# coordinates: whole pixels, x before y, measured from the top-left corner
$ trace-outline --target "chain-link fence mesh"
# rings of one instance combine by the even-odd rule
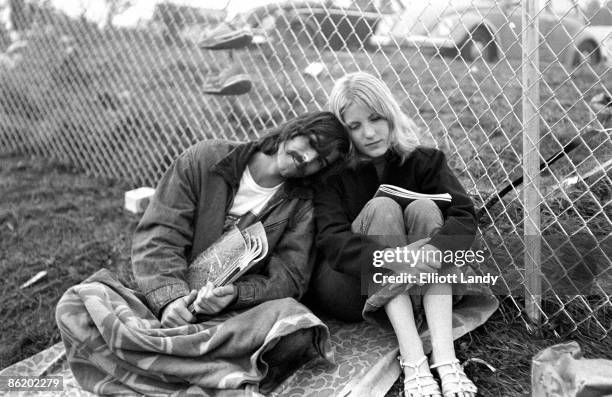
[[[403,109],[422,129],[422,143],[443,149],[479,208],[511,181],[522,175],[523,97],[531,87],[522,87],[521,39],[524,34],[522,3],[515,1],[451,0],[325,0],[243,2],[232,0],[221,9],[216,1],[186,5],[176,2],[112,1],[65,2],[9,0],[3,6],[4,29],[0,37],[4,51],[0,56],[0,151],[40,155],[75,164],[92,174],[131,181],[134,186],[153,185],[179,152],[201,139],[216,138],[245,140],[303,111],[325,107],[332,82],[349,71],[366,70],[384,79],[400,101]],[[612,2],[565,0],[540,0],[537,12],[539,27],[539,102],[535,104],[540,123],[539,156],[543,161],[573,142],[581,145],[542,171],[538,201],[541,210],[543,297],[537,308],[544,323],[563,333],[579,329],[604,338],[612,329],[611,179],[612,141],[610,130],[612,75]],[[526,239],[524,233],[522,185],[517,185],[494,205],[487,207],[481,220],[481,245],[488,253],[480,271],[503,275],[498,293],[509,295],[516,308],[522,308],[525,281],[523,255]],[[222,26],[232,29],[248,28],[255,36],[246,48],[230,51],[202,50],[201,39]],[[248,94],[237,96],[206,95],[203,88],[239,73],[247,74],[253,85]]]

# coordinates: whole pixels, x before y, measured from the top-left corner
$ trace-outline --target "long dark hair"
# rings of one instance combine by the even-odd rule
[[[263,153],[269,155],[275,154],[278,150],[280,143],[285,142],[299,136],[303,136],[307,137],[310,145],[317,153],[321,157],[326,158],[336,150],[340,155],[339,159],[323,169],[308,178],[319,180],[338,172],[345,166],[350,147],[350,142],[348,134],[340,120],[332,113],[327,111],[312,111],[298,116],[285,122],[273,129],[269,130],[267,134],[260,138],[258,146]]]

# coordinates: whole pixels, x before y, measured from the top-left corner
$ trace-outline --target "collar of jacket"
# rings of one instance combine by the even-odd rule
[[[385,154],[385,158],[386,162],[393,164],[399,164],[401,161],[401,157],[393,150],[388,150]]]
[[[386,164],[396,166],[401,164],[401,157],[392,150],[388,150],[384,155],[384,159]],[[356,167],[357,170],[362,170],[365,168],[375,168],[371,160],[365,160],[358,163]]]
[[[259,151],[259,145],[257,141],[250,141],[245,143],[236,143],[232,145],[229,153],[220,160],[212,167],[212,171],[217,173],[222,176],[235,192],[237,190],[242,174],[247,165],[249,160],[253,154]],[[285,180],[282,191],[286,197],[291,198],[312,199],[313,196],[312,191],[301,179]]]

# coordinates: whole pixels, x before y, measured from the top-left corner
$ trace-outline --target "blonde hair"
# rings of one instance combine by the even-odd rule
[[[336,81],[330,95],[328,107],[345,126],[344,113],[347,108],[355,103],[361,103],[385,119],[389,123],[390,137],[390,149],[400,157],[403,163],[419,143],[418,128],[413,120],[402,111],[397,101],[385,83],[371,74],[364,72],[354,72],[346,75]],[[355,147],[351,144],[351,154],[364,161],[364,156],[357,153]]]

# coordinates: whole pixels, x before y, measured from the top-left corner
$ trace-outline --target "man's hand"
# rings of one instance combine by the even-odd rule
[[[235,298],[237,295],[237,288],[232,284],[215,288],[212,283],[208,282],[198,293],[194,303],[195,312],[202,314],[213,315],[218,313],[228,306]]]
[[[188,310],[188,306],[197,298],[197,290],[192,290],[189,294],[173,301],[167,305],[163,310],[161,318],[161,325],[167,328],[175,327],[191,323],[195,321],[195,316]]]
[[[401,253],[400,258],[396,258],[396,261],[386,263],[382,266],[397,273],[419,274],[420,273],[437,273],[441,267],[441,263],[434,258],[434,252],[439,250],[435,247],[427,243],[431,238],[424,238],[401,248]],[[396,252],[396,248],[388,248],[386,251]]]

